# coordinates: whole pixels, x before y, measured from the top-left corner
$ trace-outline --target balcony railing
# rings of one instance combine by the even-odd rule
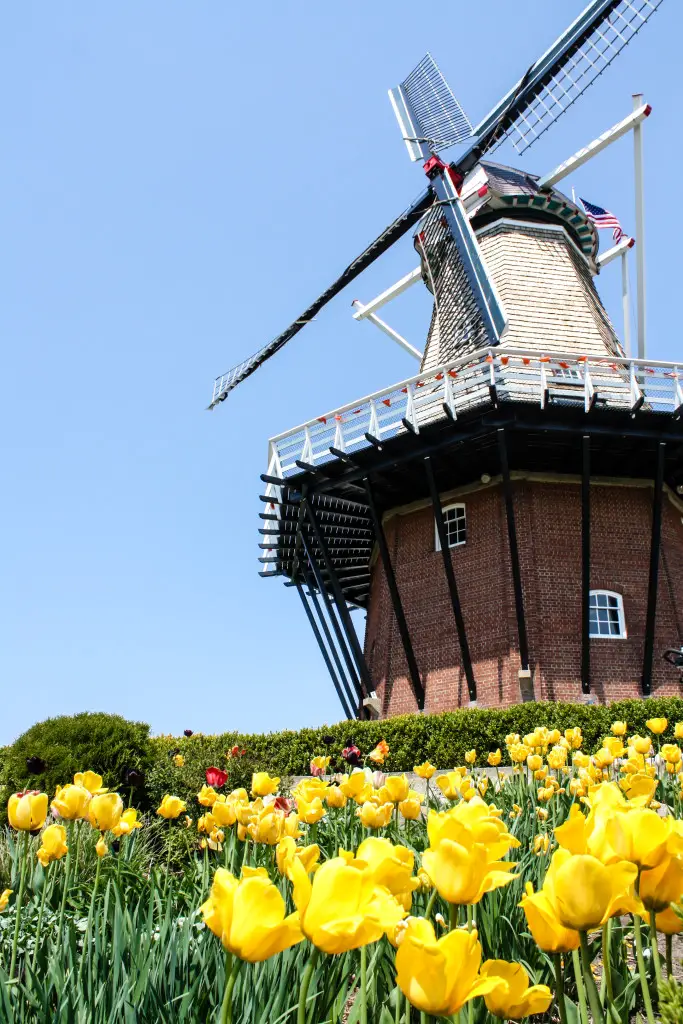
[[[269,443],[269,474],[283,478],[301,471],[298,462],[314,465],[335,460],[334,450],[351,453],[408,431],[419,433],[421,429],[448,416],[455,421],[463,413],[501,401],[533,403],[543,408],[550,404],[582,406],[587,412],[596,405],[603,408],[683,414],[683,363],[679,364],[616,357],[565,353],[499,347],[482,350],[406,380],[327,413],[272,438]]]

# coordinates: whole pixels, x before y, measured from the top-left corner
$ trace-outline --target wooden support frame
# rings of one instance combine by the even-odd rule
[[[363,693],[358,674],[357,667],[346,641],[343,630],[335,613],[334,606],[327,592],[318,563],[311,551],[303,529],[301,534],[304,551],[309,564],[313,572],[316,584],[321,595],[336,637],[337,643],[347,668],[348,677],[356,695],[356,699],[354,703],[358,706],[362,705]]]
[[[325,614],[325,609],[330,617],[332,613],[327,601],[323,598],[322,606],[318,598],[314,580],[308,572],[304,571],[304,576],[307,585],[311,602],[320,623],[324,637],[335,664],[337,674],[346,696],[347,702],[351,708],[357,708],[360,699],[358,695],[358,687],[350,682],[345,672],[337,647],[331,634]],[[351,717],[356,718],[356,712]]]
[[[329,673],[346,718],[350,720],[355,717],[351,712],[347,704],[344,693],[342,689],[323,641],[319,628],[309,604],[306,595],[302,586],[299,582],[295,582],[296,589],[301,599],[303,606]]]
[[[499,428],[497,432],[500,464],[506,515],[516,615],[520,658],[522,669],[528,672],[529,664],[528,638],[526,626],[519,554],[507,449],[506,433],[504,428]]]
[[[460,648],[462,665],[467,683],[470,701],[476,701],[477,694],[472,662],[452,561],[441,503],[437,489],[430,457],[426,456],[423,460],[429,488],[436,525],[450,597]]]
[[[419,711],[424,710],[425,700],[425,691],[420,675],[393,567],[381,520],[377,510],[372,491],[369,478],[365,477],[363,481],[382,563],[394,613],[397,623],[410,676],[411,686]]]
[[[591,661],[590,656],[590,568],[591,546],[590,465],[590,435],[582,435],[582,473],[581,496],[581,541],[582,545],[581,586],[581,686],[583,694],[590,694]]]
[[[308,497],[303,497],[302,501],[305,507],[305,513],[311,525],[317,544],[323,555],[323,561],[331,583],[335,602],[343,627],[357,666],[362,691],[365,698],[370,697],[373,687],[371,676],[347,606],[345,597],[338,579],[328,550],[327,545]]]
[[[665,454],[666,444],[661,441],[658,446],[653,500],[649,574],[643,664],[641,686],[643,695],[650,696],[652,689],[652,677],[656,619],[660,553]]]

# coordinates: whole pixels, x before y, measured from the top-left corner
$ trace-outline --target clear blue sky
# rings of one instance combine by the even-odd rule
[[[3,354],[0,393],[2,463],[0,629],[1,743],[47,715],[99,708],[148,721],[156,732],[276,729],[339,720],[338,703],[294,592],[258,577],[258,498],[269,436],[414,372],[412,360],[370,326],[351,321],[350,301],[370,297],[415,265],[408,239],[344,293],[303,333],[214,413],[205,412],[213,379],[275,335],[420,191],[424,176],[407,158],[385,93],[430,49],[475,123],[582,8],[582,0],[489,0],[478,13],[462,1],[434,8],[398,0],[240,4],[173,0],[95,4],[26,2],[6,7],[0,44],[3,150],[0,208]],[[683,5],[667,0],[643,33],[560,123],[521,159],[507,146],[495,157],[543,173],[629,112],[633,91],[643,91],[655,110],[645,129],[650,356],[671,359],[682,354],[678,320],[681,223],[679,42],[683,32]],[[633,231],[632,145],[625,139],[575,177],[577,192],[614,210]],[[421,346],[429,313],[426,301],[406,298],[392,312],[392,322]],[[599,284],[619,325],[618,268],[615,264]]]

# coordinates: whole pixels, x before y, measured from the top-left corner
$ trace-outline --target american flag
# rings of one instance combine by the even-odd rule
[[[582,198],[581,202],[585,210],[588,219],[594,223],[598,229],[613,228],[613,238],[617,245],[625,234],[618,219],[613,213]]]

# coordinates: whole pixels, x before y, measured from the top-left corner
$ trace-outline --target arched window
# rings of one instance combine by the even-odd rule
[[[625,638],[627,634],[624,614],[623,599],[620,594],[604,590],[592,590],[589,596],[590,624],[589,636],[594,637],[610,637]]]
[[[467,539],[466,520],[466,506],[463,504],[450,504],[442,508],[442,512],[448,543],[448,547],[451,548],[465,544]],[[435,524],[435,550],[438,552],[441,548],[438,531]]]

